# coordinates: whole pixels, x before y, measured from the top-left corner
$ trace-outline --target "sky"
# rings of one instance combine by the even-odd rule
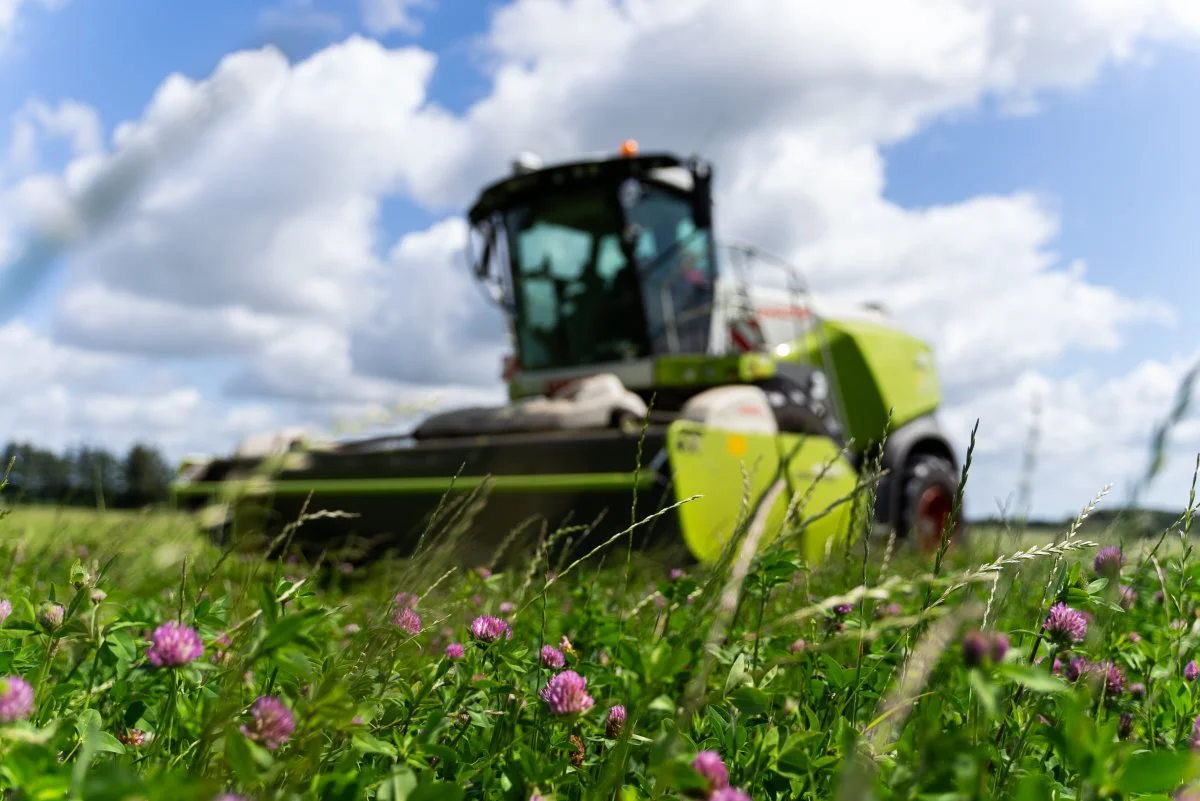
[[[123,0],[121,16],[98,0],[0,0],[0,286],[30,264],[20,256],[40,236],[68,243],[37,264],[33,294],[0,298],[0,437],[57,447],[155,442],[171,456],[228,450],[243,436],[295,424],[338,434],[386,413],[502,401],[503,323],[468,274],[462,213],[478,188],[503,174],[515,153],[529,148],[552,162],[637,139],[644,148],[703,153],[715,162],[719,236],[749,240],[794,262],[829,307],[881,299],[899,324],[933,344],[946,398],[939,416],[961,456],[979,422],[966,498],[972,516],[1012,512],[1031,424],[1038,430],[1031,514],[1073,516],[1108,484],[1118,505],[1147,463],[1149,440],[1200,348],[1190,301],[1200,294],[1200,231],[1191,222],[1200,203],[1199,5],[1189,0],[855,0],[834,5],[776,0],[488,0],[215,0],[192,4]],[[1166,467],[1142,500],[1169,509],[1185,505],[1200,441],[1200,420],[1194,412],[1172,435]]]

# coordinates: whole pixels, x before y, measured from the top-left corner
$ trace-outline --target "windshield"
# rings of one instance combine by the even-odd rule
[[[708,345],[708,313],[695,314],[697,307],[711,308],[712,281],[707,232],[698,232],[691,222],[691,206],[686,196],[650,183],[626,181],[618,191],[608,185],[590,184],[547,193],[532,203],[510,210],[505,217],[508,246],[513,262],[514,321],[523,370],[565,368],[638,358],[657,353],[702,350]],[[621,231],[626,219],[630,224],[628,245],[623,246]],[[630,269],[628,254],[637,258],[638,270]]]

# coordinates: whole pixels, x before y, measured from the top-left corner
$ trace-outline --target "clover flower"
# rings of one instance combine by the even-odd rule
[[[148,660],[156,666],[174,667],[186,664],[202,656],[204,652],[204,646],[196,631],[175,621],[169,621],[156,628],[152,636],[152,644],[147,653]]]
[[[510,624],[499,618],[488,615],[481,615],[472,620],[469,627],[471,634],[475,639],[485,643],[492,643],[498,640],[502,634],[507,639],[511,639],[512,634]]]
[[[54,630],[61,626],[63,622],[65,613],[64,607],[60,604],[48,602],[44,602],[39,606],[38,617],[39,622],[46,630]]]
[[[28,717],[33,712],[34,693],[31,685],[19,676],[11,675],[0,679],[0,722],[10,722]]]
[[[694,758],[692,764],[693,769],[706,781],[709,791],[714,792],[728,787],[728,771],[718,752],[711,750],[701,750]]]
[[[1195,660],[1191,660],[1186,665],[1183,673],[1185,680],[1191,682],[1196,680],[1200,675],[1200,668]]]
[[[2,625],[11,614],[12,610],[12,605],[10,601],[6,599],[2,599],[0,602],[0,625]]]
[[[419,600],[418,596],[409,592],[401,592],[395,596],[393,600],[395,605],[400,608],[415,608]]]
[[[295,727],[295,720],[293,714],[279,698],[271,696],[260,696],[253,704],[251,712],[253,719],[252,725],[241,724],[240,729],[247,738],[261,743],[271,750],[276,750],[289,738]]]
[[[565,666],[565,657],[563,653],[552,646],[547,644],[542,647],[540,654],[540,661],[543,667],[558,669]]]
[[[1118,575],[1126,562],[1119,546],[1106,546],[1099,551],[1095,557],[1093,567],[1096,574],[1103,577],[1114,578]]]
[[[1119,602],[1122,608],[1127,611],[1132,609],[1137,599],[1137,592],[1133,587],[1126,585],[1119,586]]]
[[[595,701],[586,691],[587,680],[572,670],[567,670],[552,677],[545,687],[538,694],[547,704],[552,715],[559,716],[581,714],[591,709]]]
[[[727,787],[714,792],[709,796],[708,801],[752,801],[749,795],[737,788]]]
[[[462,644],[455,642],[447,645],[445,649],[445,654],[447,658],[454,660],[463,658],[465,654],[465,650]]]
[[[1044,623],[1044,628],[1054,642],[1059,645],[1081,642],[1086,635],[1088,627],[1087,621],[1081,613],[1064,603],[1060,602],[1052,606]]]
[[[605,729],[606,736],[611,739],[617,739],[623,730],[627,717],[625,706],[617,704],[611,707],[608,712],[606,720]]]
[[[422,626],[422,622],[420,616],[410,607],[404,607],[394,614],[392,620],[396,626],[412,636],[419,634]]]

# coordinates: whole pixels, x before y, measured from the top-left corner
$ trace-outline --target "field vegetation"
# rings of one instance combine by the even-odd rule
[[[285,548],[274,560],[240,544],[219,548],[197,530],[195,520],[169,512],[10,507],[0,524],[0,784],[9,799],[377,799],[381,801],[448,799],[773,799],[1198,799],[1200,775],[1200,567],[1191,538],[1198,508],[1194,481],[1183,511],[1151,537],[1113,517],[1105,528],[1085,526],[1104,501],[1103,493],[1063,528],[1033,535],[1019,525],[976,526],[929,558],[910,552],[903,542],[858,535],[839,545],[822,564],[805,564],[789,537],[756,549],[752,509],[716,565],[700,567],[674,552],[631,553],[619,538],[603,551],[569,562],[545,546],[506,567],[454,565],[433,537],[414,557],[353,564],[335,554],[303,559]]]

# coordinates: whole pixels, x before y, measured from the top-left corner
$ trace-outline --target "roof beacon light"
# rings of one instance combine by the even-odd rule
[[[620,146],[620,155],[625,158],[636,156],[638,152],[638,143],[632,139],[625,139]]]

